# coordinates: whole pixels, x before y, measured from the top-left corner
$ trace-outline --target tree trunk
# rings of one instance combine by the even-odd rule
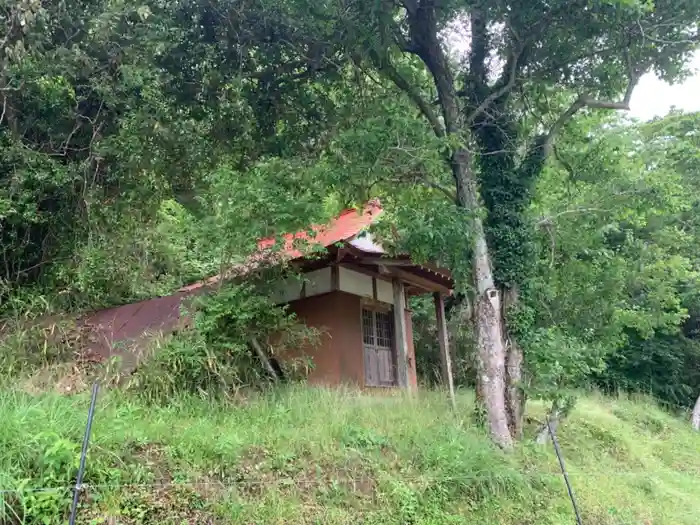
[[[486,409],[489,432],[493,440],[504,449],[513,447],[513,439],[509,428],[506,406],[505,347],[499,294],[495,286],[491,262],[482,221],[478,214],[480,203],[476,177],[472,170],[470,153],[466,146],[454,148],[448,158],[456,187],[456,205],[471,214],[469,235],[473,237],[472,254],[472,265],[475,295],[474,299],[475,337],[479,360],[479,374],[477,383]],[[406,5],[409,22],[411,42],[416,52],[432,74],[444,122],[444,129],[428,105],[419,102],[419,107],[430,123],[438,136],[451,136],[461,141],[465,139],[465,123],[455,85],[455,78],[450,62],[439,39],[438,18],[434,2]],[[401,90],[407,91],[414,101],[420,99],[404,81],[396,83]]]
[[[506,315],[509,308],[513,307],[518,302],[518,288],[505,289],[503,296],[503,307],[501,313],[501,321],[504,328],[503,338],[506,343],[506,396],[508,423],[511,434],[515,439],[519,439],[522,435],[525,400],[522,384],[523,377],[522,372],[524,357],[522,349],[515,338],[507,332]]]
[[[508,416],[506,392],[506,347],[503,337],[504,331],[500,295],[495,287],[491,263],[482,220],[474,213],[471,223],[473,240],[472,264],[475,293],[474,315],[476,343],[479,359],[478,384],[479,396],[485,407],[489,431],[492,438],[499,446],[506,449],[513,448],[513,439],[508,423]],[[454,152],[452,162],[457,188],[458,203],[463,207],[474,212],[480,208],[475,181],[469,165],[468,151],[460,149]]]
[[[691,423],[694,430],[700,431],[700,396],[699,396],[696,403],[692,414]]]
[[[525,399],[521,384],[522,380],[523,352],[516,340],[509,338],[507,345],[506,368],[506,376],[507,390],[506,390],[508,418],[508,425],[512,435],[516,439],[520,439],[522,435],[524,415]]]

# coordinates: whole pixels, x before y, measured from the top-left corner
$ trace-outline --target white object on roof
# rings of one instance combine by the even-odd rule
[[[361,233],[352,240],[349,241],[349,244],[354,247],[363,251],[367,252],[380,254],[384,254],[385,252],[381,245],[375,243],[372,237],[369,233],[365,232]]]

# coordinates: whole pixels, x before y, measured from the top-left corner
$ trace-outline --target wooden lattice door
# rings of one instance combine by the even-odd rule
[[[389,387],[396,384],[395,378],[393,317],[391,312],[371,310],[363,308],[362,313],[363,345],[365,369],[365,381],[367,386]]]

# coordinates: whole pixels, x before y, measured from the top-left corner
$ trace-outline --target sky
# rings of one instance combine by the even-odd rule
[[[700,111],[700,49],[694,55],[689,65],[694,74],[683,82],[670,85],[659,79],[653,74],[644,75],[640,80],[634,91],[630,104],[630,111],[625,114],[635,118],[645,120],[665,116],[672,107],[686,111]],[[460,20],[448,27],[445,34],[450,50],[458,57],[463,57],[469,52],[470,40],[464,21]]]
[[[644,120],[648,120],[657,116],[664,116],[673,107],[687,111],[700,111],[700,51],[695,53],[690,67],[695,70],[695,74],[682,83],[670,85],[660,80],[652,74],[645,75],[640,81],[633,94],[630,104],[630,116]]]

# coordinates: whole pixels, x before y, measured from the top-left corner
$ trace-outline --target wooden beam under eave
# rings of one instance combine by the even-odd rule
[[[440,356],[442,379],[443,385],[446,385],[452,408],[456,411],[456,405],[451,358],[450,354],[448,334],[446,320],[445,310],[443,297],[439,292],[434,292],[434,299],[436,315],[438,339],[440,350]]]
[[[387,268],[387,273],[383,273],[376,269],[361,266],[360,264],[355,264],[345,261],[338,264],[339,266],[373,277],[384,279],[398,277],[408,285],[411,289],[411,295],[417,295],[434,292],[439,292],[445,295],[451,295],[452,291],[449,287],[432,281],[423,277],[414,274],[397,268]]]
[[[434,273],[438,275],[443,275],[447,272],[449,273],[446,269],[442,269],[430,263],[417,263],[411,260],[410,257],[400,257],[380,256],[368,255],[356,249],[350,253],[365,264],[406,267],[419,267],[430,273]]]
[[[411,269],[419,269],[430,275],[433,275],[444,280],[447,279],[445,275],[427,266],[417,265],[409,260],[393,259],[370,257],[357,257],[358,261],[362,264],[376,266],[380,268],[384,267],[386,269],[406,269],[410,272]],[[423,279],[430,280],[423,277]]]
[[[358,257],[361,263],[366,264],[376,265],[393,266],[398,266],[407,267],[414,266],[416,265],[409,260],[392,259],[377,257]]]
[[[394,331],[396,347],[397,384],[401,388],[411,389],[409,378],[409,359],[405,307],[405,292],[403,282],[398,278],[392,279],[393,289],[393,303],[394,325]]]
[[[449,287],[414,274],[410,272],[396,268],[392,268],[390,273],[415,287],[420,288],[428,292],[438,292],[447,295],[451,295],[451,290]]]
[[[331,291],[340,291],[340,270],[338,264],[334,264],[330,266],[331,270]]]

